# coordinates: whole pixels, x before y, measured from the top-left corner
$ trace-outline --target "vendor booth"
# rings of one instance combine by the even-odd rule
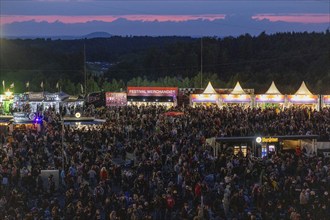
[[[69,97],[69,95],[63,92],[55,93],[51,93],[45,92],[44,95],[43,108],[45,110],[49,108],[54,108],[56,112],[59,112],[59,107],[61,102],[67,98]]]
[[[221,95],[221,105],[224,106],[236,106],[249,107],[253,106],[251,95],[246,93],[242,88],[239,82],[238,81],[236,85],[234,88],[231,92],[230,94],[225,94]]]
[[[83,96],[69,96],[61,102],[62,107],[73,108],[78,108],[83,107],[83,106],[85,102],[85,98],[84,100]]]
[[[322,102],[323,103],[321,103],[323,108],[326,107],[328,107],[329,109],[330,105],[330,95],[322,95],[322,100],[321,98]]]
[[[17,110],[18,111],[29,111],[28,96],[26,93],[22,93],[20,94],[14,94],[13,103],[13,108]]]
[[[30,107],[31,112],[36,112],[42,110],[43,110],[44,93],[42,92],[29,92],[28,95],[28,100]]]
[[[267,108],[271,107],[276,108],[283,109],[285,104],[285,95],[281,94],[279,90],[277,88],[274,82],[274,80],[271,84],[271,85],[267,91],[266,90],[265,94],[259,94],[255,96],[255,105],[256,107]]]
[[[304,81],[303,81],[300,87],[294,95],[289,95],[287,96],[288,106],[307,107],[314,109],[319,110],[319,99],[317,95],[313,95],[307,87]]]
[[[139,106],[142,105],[162,105],[168,107],[176,106],[177,104],[178,87],[127,87],[127,104],[130,105],[135,105]]]
[[[214,106],[219,106],[220,104],[220,95],[216,92],[211,83],[210,81],[202,94],[191,94],[190,97],[190,105],[192,105],[194,107],[200,105],[207,106],[216,105]]]
[[[107,107],[116,106],[126,106],[127,104],[127,94],[122,92],[106,92],[106,105]]]
[[[0,114],[11,114],[13,107],[13,99],[14,97],[12,92],[8,90],[2,95],[0,95]]]

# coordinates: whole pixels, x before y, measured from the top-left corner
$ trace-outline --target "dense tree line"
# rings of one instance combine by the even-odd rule
[[[59,40],[41,39],[17,40],[1,39],[1,72],[0,79],[9,83],[15,82],[16,91],[26,91],[25,84],[29,80],[31,91],[41,91],[40,84],[43,80],[46,90],[56,91],[55,85],[58,81],[64,91],[77,94],[81,92],[80,84],[84,85],[84,60],[92,62],[103,61],[111,63],[111,68],[102,76],[93,76],[87,65],[87,91],[124,89],[128,85],[156,85],[190,87],[197,87],[206,86],[208,80],[212,80],[216,87],[233,87],[238,79],[244,88],[255,88],[256,92],[265,92],[273,79],[283,93],[294,93],[303,79],[314,93],[330,93],[330,33],[328,31],[323,33],[281,33],[268,35],[264,32],[257,36],[244,35],[237,37],[227,37],[223,38],[209,37],[198,38],[184,37],[119,37],[71,40]]]

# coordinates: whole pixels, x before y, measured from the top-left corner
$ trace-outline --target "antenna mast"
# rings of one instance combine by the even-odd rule
[[[201,37],[201,68],[200,72],[201,76],[200,77],[201,83],[201,87],[200,87],[202,90],[203,86],[203,37]]]

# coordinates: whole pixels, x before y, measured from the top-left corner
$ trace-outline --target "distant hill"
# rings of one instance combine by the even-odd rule
[[[94,32],[86,35],[84,35],[79,38],[85,38],[89,39],[96,38],[109,38],[113,36],[113,35],[110,34],[106,32]]]
[[[106,32],[94,32],[85,35],[77,36],[71,36],[67,35],[59,36],[22,36],[6,36],[3,38],[10,39],[36,39],[40,38],[56,40],[73,40],[84,39],[103,38],[109,38],[114,36]]]

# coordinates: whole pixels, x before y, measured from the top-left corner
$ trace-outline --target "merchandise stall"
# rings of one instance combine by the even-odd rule
[[[178,87],[127,87],[127,105],[138,105],[136,106],[145,105],[162,105],[168,107],[176,106],[177,104]]]
[[[267,91],[263,94],[257,94],[255,97],[255,106],[257,107],[266,108],[270,108],[268,107],[283,109],[285,105],[285,95],[282,94],[277,88],[274,82],[274,80],[271,84],[271,85]]]
[[[321,102],[323,109],[325,107],[330,108],[330,95],[322,95],[322,100],[321,98],[322,102],[322,104]]]
[[[247,108],[253,106],[253,101],[251,95],[246,93],[242,88],[239,82],[238,81],[236,85],[234,88],[231,92],[230,94],[225,94],[221,95],[221,106],[239,106]]]
[[[106,105],[107,107],[118,106],[126,106],[127,104],[127,94],[122,92],[106,92]]]
[[[294,95],[289,95],[287,96],[288,106],[307,107],[313,109],[319,110],[319,97],[316,95],[312,94],[308,88],[307,87],[304,81],[303,81],[300,87]]]
[[[219,106],[220,104],[220,95],[216,92],[211,83],[210,81],[202,94],[191,94],[190,97],[190,105],[193,106],[193,107],[202,105],[203,106],[210,106],[214,105]]]

